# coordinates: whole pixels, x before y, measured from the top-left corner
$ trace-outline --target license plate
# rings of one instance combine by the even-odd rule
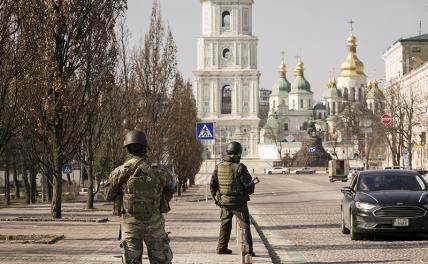
[[[393,222],[393,226],[398,227],[405,227],[409,226],[409,219],[403,218],[397,218],[399,219],[394,219]]]

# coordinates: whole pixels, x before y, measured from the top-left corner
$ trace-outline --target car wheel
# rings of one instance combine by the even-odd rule
[[[351,231],[347,228],[346,227],[344,219],[344,214],[342,209],[341,212],[341,233],[344,234],[349,234],[350,232]]]
[[[355,218],[352,213],[351,211],[350,213],[350,236],[351,240],[361,240],[362,238],[362,234],[357,232],[356,233],[355,226]]]
[[[268,174],[272,174],[271,170],[270,172],[269,170]]]
[[[296,174],[297,174],[301,173],[297,171]]]
[[[286,171],[283,171],[282,174],[286,174]]]

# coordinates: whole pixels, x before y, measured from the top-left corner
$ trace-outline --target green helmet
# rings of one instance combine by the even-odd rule
[[[126,147],[133,144],[140,145],[144,147],[148,147],[148,143],[146,138],[145,133],[139,130],[132,130],[126,134],[123,146]]]

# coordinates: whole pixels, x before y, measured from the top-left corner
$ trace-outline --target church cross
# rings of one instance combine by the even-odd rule
[[[352,17],[348,23],[350,24],[351,33],[353,33],[353,24],[355,23],[352,19]]]
[[[285,54],[286,54],[284,50],[283,49],[281,53],[282,55],[282,63],[285,63]]]

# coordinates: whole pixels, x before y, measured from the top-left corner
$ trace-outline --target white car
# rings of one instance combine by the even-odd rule
[[[271,174],[288,174],[290,173],[290,169],[285,167],[274,167],[272,168],[267,170],[266,173]]]

